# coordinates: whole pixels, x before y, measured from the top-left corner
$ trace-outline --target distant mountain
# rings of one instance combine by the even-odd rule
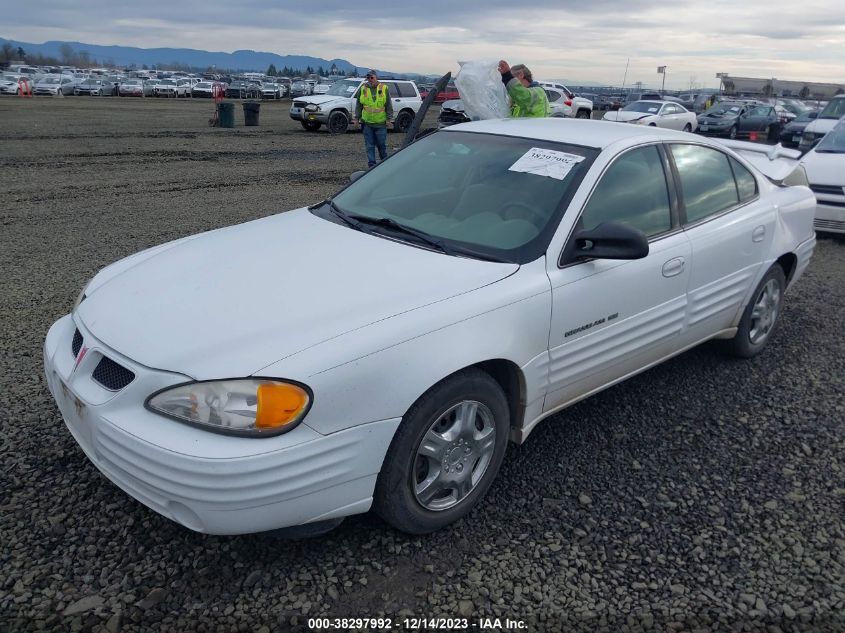
[[[75,54],[86,52],[90,58],[99,64],[121,66],[167,66],[177,64],[204,70],[209,67],[215,67],[222,70],[264,72],[272,63],[280,71],[284,66],[302,71],[309,66],[315,70],[321,67],[327,71],[334,65],[340,72],[353,73],[359,68],[363,71],[367,67],[358,67],[344,59],[328,59],[298,55],[280,55],[272,53],[247,50],[239,50],[231,53],[182,48],[159,48],[147,49],[134,47],[94,45],[78,42],[49,41],[42,44],[37,44],[0,38],[0,46],[6,43],[23,48],[27,54],[38,54],[54,57],[61,60],[64,46],[70,46]]]

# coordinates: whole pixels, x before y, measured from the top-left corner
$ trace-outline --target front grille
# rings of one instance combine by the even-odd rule
[[[842,186],[812,184],[811,184],[809,185],[810,189],[816,193],[841,196],[845,195],[845,191]]]
[[[825,199],[821,200],[817,199],[817,204],[819,205],[845,208],[845,199],[840,201],[836,201]]]
[[[845,231],[845,221],[841,221],[821,219],[815,219],[814,224],[815,228],[822,231],[826,230]]]
[[[124,388],[134,379],[135,375],[132,371],[124,367],[107,357],[102,357],[92,375],[93,379],[107,389],[114,391],[118,391]]]
[[[72,350],[74,358],[78,355],[83,343],[83,337],[80,331],[76,328],[72,341]]]

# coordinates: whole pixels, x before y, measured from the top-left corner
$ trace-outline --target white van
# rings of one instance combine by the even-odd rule
[[[836,124],[845,114],[845,95],[838,95],[833,97],[819,114],[817,118],[806,127],[799,145],[799,149],[804,152],[808,151],[818,143]]]

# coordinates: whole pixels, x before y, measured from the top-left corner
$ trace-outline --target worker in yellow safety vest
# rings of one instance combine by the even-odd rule
[[[533,81],[532,73],[525,65],[519,64],[511,67],[506,60],[501,60],[498,65],[498,69],[502,76],[502,81],[505,85],[506,89],[511,100],[511,117],[548,117],[551,113],[547,96],[544,89],[538,83]]]
[[[377,148],[381,162],[387,158],[386,138],[388,128],[392,128],[393,122],[393,110],[387,85],[379,83],[376,70],[369,70],[366,76],[366,82],[361,87],[356,105],[354,124],[361,121],[369,169],[376,165],[375,152]]]

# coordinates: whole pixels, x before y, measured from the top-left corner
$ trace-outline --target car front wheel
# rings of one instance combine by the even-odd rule
[[[743,358],[750,358],[760,353],[771,338],[777,326],[782,304],[786,281],[784,272],[780,265],[774,264],[767,272],[759,283],[744,310],[739,325],[738,330],[734,338],[726,342],[727,351],[733,355]]]
[[[506,451],[510,423],[507,399],[499,384],[485,372],[471,367],[442,381],[423,394],[405,415],[392,441],[377,481],[374,499],[374,510],[386,521],[399,530],[413,534],[429,533],[453,523],[470,512],[488,490],[500,467]]]
[[[336,111],[331,113],[328,120],[327,125],[329,132],[333,134],[341,134],[346,132],[349,124],[349,120],[346,114],[341,111]]]
[[[729,138],[732,139],[736,139],[738,133],[737,126],[734,126],[730,128],[729,133]]]

